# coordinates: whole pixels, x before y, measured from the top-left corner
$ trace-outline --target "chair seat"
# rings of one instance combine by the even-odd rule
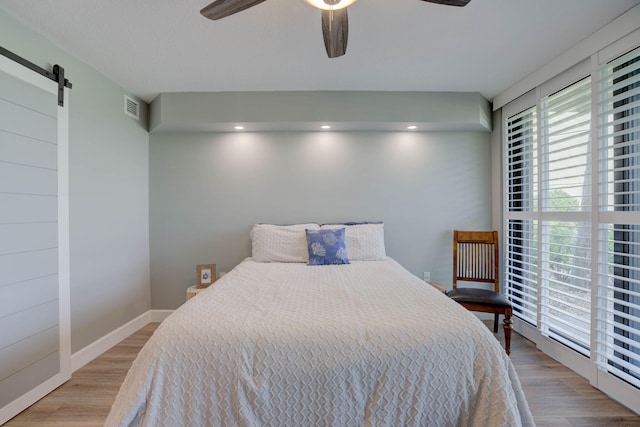
[[[511,304],[505,296],[499,293],[490,290],[471,288],[454,288],[445,293],[445,294],[458,303],[479,304],[496,307],[501,307],[510,308]]]

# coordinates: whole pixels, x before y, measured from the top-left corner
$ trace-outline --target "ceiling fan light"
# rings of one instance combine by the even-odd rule
[[[326,10],[336,10],[345,8],[351,5],[358,0],[303,0],[307,3],[319,9]]]

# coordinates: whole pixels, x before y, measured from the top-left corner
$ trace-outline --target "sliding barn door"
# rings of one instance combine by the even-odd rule
[[[58,107],[58,89],[56,83],[4,57],[0,57],[0,425],[70,378],[68,207],[68,95],[64,107]]]

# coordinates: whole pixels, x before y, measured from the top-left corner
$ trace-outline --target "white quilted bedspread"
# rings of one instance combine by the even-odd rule
[[[534,425],[514,367],[496,339],[476,317],[410,273],[393,260],[361,262],[337,266],[309,266],[305,264],[257,263],[249,259],[178,309],[161,324],[135,360],[121,388],[106,422],[106,426],[336,426],[509,426]]]

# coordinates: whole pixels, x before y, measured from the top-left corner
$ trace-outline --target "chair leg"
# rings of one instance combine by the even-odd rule
[[[504,327],[503,325],[504,330],[505,340],[505,348],[507,355],[510,355],[510,351],[511,339],[512,329],[511,325],[512,323],[511,317],[511,313],[505,313],[504,322]]]
[[[495,314],[494,317],[494,327],[493,332],[496,333],[498,332],[499,314]]]

